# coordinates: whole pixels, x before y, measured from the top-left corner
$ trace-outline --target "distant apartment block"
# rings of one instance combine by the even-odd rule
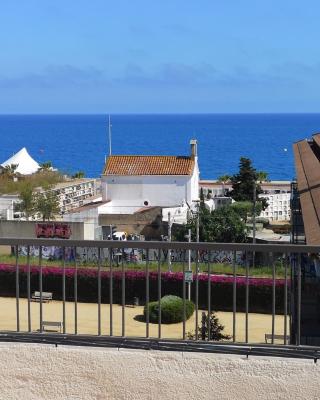
[[[100,180],[96,179],[84,178],[61,183],[57,184],[53,189],[59,197],[59,201],[60,205],[61,213],[64,214],[74,209],[82,206],[92,201],[100,195]]]
[[[271,181],[267,182],[262,182],[260,185],[263,192],[259,197],[267,198],[268,208],[259,215],[272,221],[289,221],[291,216],[290,207],[290,203],[291,181]],[[199,189],[202,189],[205,197],[210,196],[213,198],[217,198],[226,194],[233,189],[230,182],[224,183],[214,180],[201,180],[199,183]]]
[[[290,193],[281,193],[279,194],[262,194],[258,197],[262,198],[266,198],[267,202],[268,202],[268,206],[265,210],[261,212],[260,216],[270,220],[271,221],[290,221],[291,214],[290,203]]]

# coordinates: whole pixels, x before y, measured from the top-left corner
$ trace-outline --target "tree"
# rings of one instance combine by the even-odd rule
[[[264,171],[259,171],[256,173],[257,177],[257,181],[261,183],[262,182],[264,182],[269,181],[268,177],[268,173]]]
[[[229,195],[236,201],[248,201],[253,203],[254,199],[254,191],[256,192],[256,196],[257,200],[256,203],[261,202],[263,211],[268,205],[266,199],[258,199],[258,195],[263,192],[260,186],[257,182],[258,178],[258,174],[256,170],[252,165],[251,159],[240,157],[239,172],[233,176],[231,180],[232,184],[232,190]]]
[[[2,173],[2,175],[8,177],[6,178],[14,179],[16,176],[16,171],[18,167],[18,164],[12,164],[8,165],[4,166],[6,167],[2,167],[1,175]]]
[[[50,190],[45,192],[39,193],[35,196],[35,211],[41,215],[43,221],[50,220],[54,220],[55,218],[55,214],[58,214],[60,212],[59,197],[54,191]]]
[[[72,178],[75,179],[80,179],[85,177],[85,173],[82,171],[77,171],[73,176],[72,174]]]
[[[246,228],[245,224],[231,206],[226,206],[210,212],[205,206],[206,205],[200,203],[199,210],[200,215],[199,216],[200,221],[199,228],[199,239],[203,242],[223,242],[228,243],[237,242],[237,243],[246,241]],[[193,214],[189,219],[187,224],[182,227],[176,232],[175,237],[176,240],[184,241],[188,230],[191,229],[193,240],[196,238],[196,222],[197,216]]]
[[[52,170],[52,163],[51,161],[47,161],[41,164],[40,165],[40,171],[45,171]]]
[[[210,340],[215,341],[227,340],[231,338],[229,335],[222,333],[225,327],[220,323],[218,318],[214,312],[211,312],[210,317],[203,312],[202,315],[202,319],[201,324],[197,327],[198,333],[198,338],[202,340],[209,340],[209,331],[210,333]],[[195,334],[188,332],[187,335],[188,339],[193,340],[195,339]]]
[[[16,205],[16,210],[24,213],[26,217],[27,221],[35,212],[35,204],[33,190],[31,186],[26,184],[20,189],[19,193],[19,197],[21,201],[21,202]]]
[[[253,202],[247,201],[239,201],[231,204],[231,206],[235,212],[239,215],[244,222],[245,223],[247,223],[248,219],[248,217],[252,217],[253,215],[254,210],[254,206]],[[257,202],[256,205],[256,209],[255,211],[256,215],[260,215],[260,214],[262,210],[262,206],[261,202]]]
[[[230,181],[232,177],[230,175],[224,174],[226,175],[223,175],[219,177],[218,178],[218,182],[222,183],[223,193],[224,196],[225,194],[225,184],[229,182],[230,182]]]

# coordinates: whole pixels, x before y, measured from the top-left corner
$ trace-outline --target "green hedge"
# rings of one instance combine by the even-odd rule
[[[249,291],[249,312],[272,313],[272,279],[266,278],[255,278],[250,280]],[[215,275],[210,278],[211,294],[211,309],[218,311],[232,311],[233,301],[233,277]],[[78,301],[85,302],[97,302],[98,282],[96,269],[79,268],[77,277],[78,285]],[[138,297],[140,304],[145,304],[146,298],[146,273],[141,271],[125,271],[125,298],[126,304],[133,304],[134,297]],[[59,267],[43,267],[43,291],[52,292],[54,300],[62,300],[63,269]],[[172,294],[183,298],[183,278],[182,273],[167,273],[161,273],[161,297]],[[16,278],[15,267],[1,264],[0,269],[0,296],[15,296]],[[208,279],[207,274],[200,274],[199,278],[198,303],[200,309],[206,309],[208,305]],[[241,312],[245,311],[246,287],[244,277],[237,277],[237,311]],[[113,302],[121,305],[122,297],[122,274],[118,271],[113,271]],[[110,297],[110,274],[106,272],[101,272],[101,299],[103,303],[109,303]],[[284,302],[284,279],[276,279],[276,313],[282,313]],[[66,301],[74,301],[74,269],[66,268]],[[149,272],[149,290],[150,296],[149,301],[158,301],[158,277],[156,272]],[[27,297],[27,267],[22,265],[19,269],[19,284],[21,297]],[[39,289],[39,268],[31,267],[31,292]],[[191,286],[191,299],[194,303],[196,286],[194,281]]]
[[[161,298],[160,302],[161,312],[161,322],[167,324],[182,322],[184,318],[184,310],[183,301],[180,297],[172,295],[168,295]],[[144,308],[144,317],[146,318],[147,313],[147,309],[149,309],[149,321],[153,323],[158,323],[159,313],[159,304],[158,300],[153,302],[149,302]],[[186,299],[185,303],[186,313],[186,319],[189,319],[192,315],[194,311],[194,303]]]

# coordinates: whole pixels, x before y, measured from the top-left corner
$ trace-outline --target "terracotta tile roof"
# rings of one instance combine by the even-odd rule
[[[312,245],[320,245],[320,164],[319,160],[320,150],[320,134],[314,136],[312,141],[303,140],[294,144],[294,149],[295,163],[297,175],[297,182],[300,195],[300,200],[307,244]]]
[[[103,175],[178,175],[191,175],[193,171],[195,163],[193,158],[186,156],[135,156],[131,155],[127,156],[119,155],[114,155],[108,157],[104,170]]]

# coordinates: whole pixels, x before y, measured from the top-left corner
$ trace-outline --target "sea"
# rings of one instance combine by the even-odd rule
[[[307,138],[320,130],[320,114],[150,114],[128,115],[116,114],[111,116],[111,126],[112,138],[111,142],[112,154],[153,155],[190,155],[190,139],[198,139],[198,153],[201,179],[216,179],[220,175],[237,173],[240,157],[251,158],[255,169],[267,172],[271,180],[293,180],[295,173],[292,146],[295,141]],[[109,152],[108,129],[108,115],[0,115],[0,164],[6,160],[23,147],[26,147],[31,156],[40,163],[51,161],[53,166],[65,173],[72,174],[78,171],[83,171],[87,177],[98,177],[102,172],[106,156]]]

